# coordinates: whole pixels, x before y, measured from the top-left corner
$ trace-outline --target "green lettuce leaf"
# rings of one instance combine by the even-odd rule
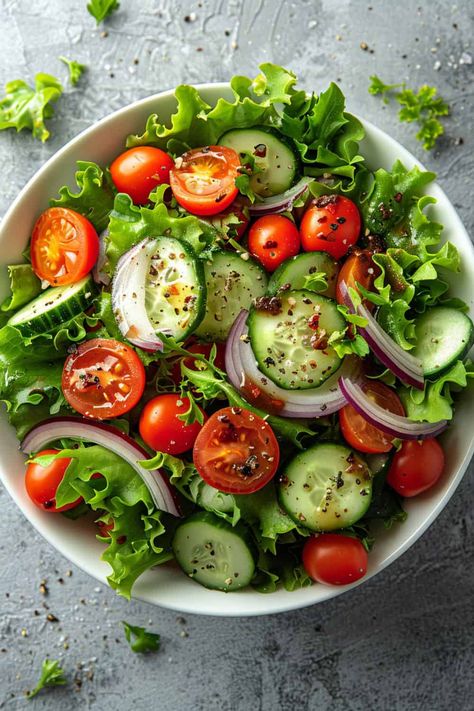
[[[57,491],[56,500],[58,507],[76,500],[79,494],[92,509],[101,513],[101,520],[114,520],[114,528],[107,537],[100,539],[108,544],[102,557],[113,568],[108,580],[111,587],[129,599],[134,582],[144,571],[173,558],[170,547],[171,535],[178,520],[156,509],[148,489],[140,477],[125,460],[104,447],[94,446],[66,449],[48,457],[39,457],[37,461],[47,463],[58,458],[71,458],[63,479]],[[91,478],[96,471],[102,474],[101,478]]]
[[[87,9],[90,14],[96,19],[97,25],[101,23],[105,19],[115,12],[119,8],[120,4],[117,0],[91,0],[87,5]]]
[[[446,419],[451,420],[454,414],[453,405],[454,399],[452,394],[466,387],[469,379],[474,377],[474,369],[472,364],[469,360],[466,364],[460,360],[434,381],[427,379],[423,391],[410,387],[401,386],[398,391],[408,417],[415,421],[435,422]]]
[[[1,310],[5,312],[15,311],[26,304],[41,292],[41,282],[35,274],[30,264],[21,264],[19,265],[12,265],[8,266],[8,270],[11,295],[4,300],[0,307]]]
[[[97,164],[89,161],[77,161],[77,170],[75,177],[78,190],[73,192],[68,186],[61,187],[59,193],[60,197],[51,199],[50,206],[55,207],[63,207],[72,209],[89,219],[100,234],[108,225],[109,215],[113,208],[114,202],[114,189],[108,173],[103,171]]]
[[[48,687],[62,686],[67,684],[67,680],[61,667],[58,660],[53,660],[45,659],[42,664],[40,679],[33,690],[27,692],[27,698],[29,699],[34,697],[42,690]]]
[[[134,205],[130,197],[124,194],[118,194],[115,199],[114,208],[110,215],[109,232],[105,240],[107,261],[104,268],[108,273],[112,274],[120,256],[146,237],[159,237],[165,235],[174,237],[188,242],[197,254],[210,247],[217,238],[218,232],[211,224],[192,215],[185,215],[173,209],[169,210],[161,200],[163,192],[154,196],[157,201],[152,207],[139,207]]]
[[[261,73],[254,81],[242,76],[234,76],[230,83],[234,98],[233,102],[220,98],[214,108],[205,102],[194,87],[186,85],[178,86],[175,93],[178,108],[171,118],[171,126],[161,123],[157,114],[153,114],[148,118],[144,133],[140,135],[132,135],[127,138],[127,147],[139,145],[154,145],[178,155],[188,148],[216,144],[223,133],[230,129],[239,128],[248,128],[256,125],[274,123],[277,119],[278,115],[275,105],[289,102],[296,79],[293,73],[275,65],[268,63],[260,65]]]
[[[132,651],[136,653],[147,653],[157,651],[160,647],[160,635],[156,633],[150,632],[143,627],[131,625],[125,621],[122,621],[126,639],[129,644]]]
[[[59,80],[48,74],[40,73],[35,76],[35,88],[30,87],[24,80],[14,80],[5,85],[5,97],[0,100],[0,130],[15,128],[18,132],[24,129],[30,130],[34,137],[44,142],[48,139],[50,133],[45,125],[45,121],[53,116],[54,112],[52,105],[62,94],[63,88]]]
[[[72,85],[76,86],[85,70],[87,69],[86,65],[80,63],[75,60],[70,60],[63,56],[60,56],[59,59],[62,62],[68,67],[69,75],[69,80]]]

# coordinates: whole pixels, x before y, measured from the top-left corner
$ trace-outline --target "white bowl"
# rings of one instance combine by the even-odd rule
[[[156,111],[165,122],[176,107],[173,92],[167,91],[136,102],[108,116],[76,137],[53,156],[28,183],[11,206],[0,226],[0,259],[2,265],[19,262],[36,218],[62,184],[73,184],[76,160],[91,160],[103,165],[109,163],[123,148],[126,135],[141,131],[149,114]],[[147,571],[134,586],[133,597],[167,608],[192,613],[228,616],[260,615],[286,611],[314,604],[336,596],[354,586],[334,587],[316,585],[290,593],[283,590],[265,595],[250,589],[228,594],[208,590],[193,582],[172,565]],[[406,522],[378,535],[376,545],[369,557],[369,569],[366,577],[354,585],[363,583],[395,560],[413,544],[438,516],[459,484],[474,451],[474,437],[471,423],[474,419],[474,400],[465,394],[459,398],[455,422],[444,437],[447,465],[445,474],[432,490],[406,503],[405,507],[409,514]],[[109,568],[100,559],[104,546],[96,540],[91,525],[42,512],[27,497],[23,484],[24,458],[20,453],[14,432],[3,415],[0,419],[0,476],[9,493],[31,523],[65,557],[95,578],[105,583]],[[473,316],[474,286],[474,250],[468,235],[451,203],[438,185],[429,185],[429,193],[438,199],[437,205],[431,209],[433,217],[446,226],[443,235],[457,246],[463,258],[462,272],[454,278],[456,294],[468,302]],[[410,153],[392,138],[368,122],[363,121],[366,131],[361,151],[372,168],[382,167],[389,168],[398,157],[410,168],[418,162]],[[230,99],[231,91],[227,84],[203,84],[198,87],[206,101],[213,105],[221,95]],[[7,292],[6,269],[2,266],[0,285],[0,298]]]

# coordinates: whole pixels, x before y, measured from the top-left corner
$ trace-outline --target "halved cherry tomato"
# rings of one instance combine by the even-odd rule
[[[146,444],[155,450],[175,455],[185,452],[191,448],[202,428],[201,424],[196,420],[191,425],[186,425],[184,421],[178,418],[189,410],[190,402],[188,398],[175,394],[161,394],[149,401],[145,406],[140,416],[139,427],[140,434]],[[207,416],[201,409],[205,421]]]
[[[97,260],[99,253],[99,238],[95,229],[89,220],[80,214],[68,208],[52,207],[44,211],[37,220],[34,226],[31,239],[31,259],[33,270],[38,277],[54,286],[71,284],[81,280],[92,268]]]
[[[372,252],[368,250],[360,250],[353,253],[346,259],[339,272],[336,287],[336,299],[339,304],[345,304],[344,298],[341,292],[341,283],[344,282],[348,288],[358,289],[356,285],[358,283],[368,291],[372,291],[375,279],[380,273],[380,268],[372,260]],[[374,304],[365,299],[364,303],[371,311],[374,307]]]
[[[46,511],[55,513],[65,511],[74,508],[83,501],[81,497],[71,503],[58,508],[57,509],[55,499],[57,490],[63,479],[66,470],[71,460],[67,458],[53,460],[47,467],[37,463],[30,462],[27,466],[25,477],[25,484],[26,490],[31,500],[40,508]],[[46,449],[36,454],[36,457],[57,454],[61,450],[53,449]]]
[[[82,343],[67,358],[64,365],[62,379],[62,387],[66,400],[78,412],[87,417],[98,419],[107,419],[117,417],[129,411],[139,402],[145,387],[145,369],[139,357],[131,347],[113,339],[96,338]]]
[[[184,361],[184,364],[189,368],[193,370],[199,370],[199,362],[191,357],[184,357],[177,359],[172,368],[170,373],[172,381],[177,385],[179,385],[182,379],[181,374],[181,362]],[[195,343],[186,348],[189,352],[201,355],[208,359],[214,344],[210,343]],[[225,343],[216,343],[216,357],[214,363],[217,368],[225,371]]]
[[[325,251],[337,259],[345,255],[351,246],[357,242],[360,233],[361,223],[360,213],[354,202],[344,196],[336,195],[327,195],[316,199],[305,213],[301,222],[300,229],[302,247],[306,251]]]
[[[345,535],[329,533],[325,533],[317,536],[313,536],[306,541],[303,550],[302,559],[305,570],[312,579],[320,583],[332,585],[344,585],[352,583],[365,576],[367,569],[368,557],[366,549],[358,539]]]
[[[392,460],[387,477],[388,484],[399,494],[404,497],[413,497],[429,489],[436,484],[443,472],[445,463],[445,457],[442,447],[435,438],[420,441],[412,440],[402,442],[401,448],[395,454]]]
[[[351,405],[347,405],[339,411],[339,420],[342,434],[349,445],[361,452],[372,453],[382,453],[389,452],[392,448],[392,442],[393,438],[365,420]],[[403,406],[395,391],[381,382],[367,379],[364,386],[365,393],[376,403],[388,411],[401,416],[405,415]]]
[[[111,163],[110,170],[112,179],[118,191],[129,194],[135,204],[144,204],[148,202],[149,194],[155,187],[164,183],[169,183],[169,174],[174,165],[173,159],[161,149],[149,146],[139,146],[130,149],[121,154]]]
[[[278,467],[279,459],[279,446],[273,431],[266,421],[246,409],[235,407],[226,407],[213,414],[206,423],[195,441],[193,452],[194,463],[200,475],[208,484],[226,493],[250,494],[260,489],[272,479]]]
[[[238,194],[238,189],[235,185],[235,180],[239,175],[241,164],[238,154],[231,148],[220,146],[208,146],[190,150],[177,159],[173,168],[170,172],[170,183],[172,191],[178,203],[192,214],[204,216],[214,215],[221,212],[230,205]]]
[[[248,245],[250,253],[257,258],[267,271],[274,272],[280,264],[287,259],[298,254],[300,250],[300,239],[298,231],[294,223],[289,219],[281,215],[267,215],[256,220],[252,225],[249,232]]]

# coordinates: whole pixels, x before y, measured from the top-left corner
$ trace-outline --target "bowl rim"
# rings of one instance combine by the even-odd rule
[[[326,602],[367,582],[391,564],[411,547],[424,533],[444,509],[459,485],[474,453],[474,431],[469,446],[466,450],[458,468],[442,498],[434,505],[429,514],[415,530],[379,564],[375,570],[370,571],[360,580],[345,586],[328,586],[322,595],[316,600],[301,600],[297,595],[292,599],[293,593],[279,597],[277,592],[262,597],[275,600],[270,609],[262,610],[260,605],[248,608],[243,612],[221,609],[208,610],[198,609],[193,605],[183,604],[173,598],[168,598],[163,602],[154,600],[148,595],[138,592],[132,594],[132,598],[174,611],[196,614],[229,617],[247,617],[281,613],[299,609]],[[60,161],[74,145],[94,134],[97,130],[120,117],[149,103],[175,97],[175,88],[145,96],[108,114],[83,130],[67,142],[46,161],[29,179],[8,208],[0,223],[0,243],[18,206],[33,187],[48,171],[52,165]],[[42,537],[69,561],[92,577],[108,586],[104,576],[100,571],[88,569],[81,557],[68,550],[68,545],[62,545],[57,535],[50,535],[48,531],[41,530],[30,517],[26,509],[15,495],[14,490],[0,468],[0,479],[15,503],[29,522]],[[389,141],[401,160],[410,164],[417,164],[422,170],[426,170],[423,163],[394,138],[371,122],[357,115],[365,128],[379,141]],[[466,245],[466,251],[463,256],[474,264],[474,246],[454,206],[438,183],[435,181],[429,185],[449,203],[460,233]],[[191,85],[200,91],[214,92],[217,98],[224,93],[229,93],[230,82],[209,82]],[[233,593],[232,599],[238,598],[240,593]]]

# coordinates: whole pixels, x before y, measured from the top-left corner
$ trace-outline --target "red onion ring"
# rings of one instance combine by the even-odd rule
[[[248,332],[246,322],[248,311],[242,310],[234,323],[227,340],[225,356],[226,370],[230,383],[246,397],[245,384],[252,383],[263,392],[266,396],[284,403],[282,408],[277,411],[279,415],[292,418],[315,418],[329,415],[343,407],[347,402],[337,383],[342,372],[346,375],[353,374],[357,365],[351,359],[346,358],[340,372],[334,374],[318,388],[307,390],[286,390],[276,385],[259,370],[250,344],[247,340]]]
[[[352,313],[367,319],[367,326],[358,326],[358,330],[368,344],[379,361],[394,373],[402,382],[422,390],[424,386],[423,366],[420,360],[401,348],[381,327],[363,303],[356,308],[353,302],[346,284],[343,280],[339,286],[346,305]]]
[[[372,425],[395,438],[416,440],[439,435],[448,426],[448,422],[444,420],[435,423],[415,422],[404,416],[394,414],[384,409],[377,404],[365,393],[363,381],[355,380],[343,376],[338,380],[341,390],[347,400],[362,417]]]
[[[81,418],[69,417],[60,417],[47,420],[31,429],[21,443],[21,450],[28,455],[38,452],[46,445],[60,438],[69,437],[103,446],[124,459],[141,477],[148,489],[157,508],[178,517],[181,515],[174,497],[174,492],[169,483],[165,474],[159,469],[147,470],[138,461],[150,458],[148,452],[130,437],[111,425],[86,421]]]
[[[146,238],[132,248],[121,257],[117,265],[112,285],[112,303],[114,315],[121,333],[131,343],[136,346],[149,351],[163,351],[163,344],[161,339],[157,336],[146,311],[145,302],[145,284],[149,263],[150,251],[156,247],[152,239]]]
[[[248,207],[250,215],[257,216],[262,216],[271,214],[275,214],[291,210],[295,201],[308,189],[308,184],[313,181],[313,178],[303,177],[292,187],[283,193],[263,199],[259,202],[252,204]]]

